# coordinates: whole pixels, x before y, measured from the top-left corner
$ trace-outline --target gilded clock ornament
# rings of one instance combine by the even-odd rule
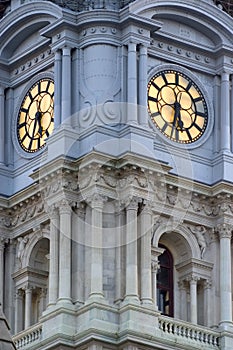
[[[168,138],[178,143],[187,144],[195,142],[202,136],[206,129],[208,121],[208,111],[205,99],[200,89],[194,81],[185,74],[174,70],[163,70],[153,76],[148,85],[148,109],[151,120],[160,131]]]
[[[28,91],[24,98],[19,111],[17,122],[17,133],[19,142],[23,150],[30,153],[36,152],[43,148],[46,143],[46,139],[50,136],[53,131],[54,127],[54,83],[52,79],[48,78],[44,78],[36,82]]]

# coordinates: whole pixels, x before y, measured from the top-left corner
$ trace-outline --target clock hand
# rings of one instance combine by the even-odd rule
[[[177,123],[177,125],[182,133],[183,131],[183,121],[181,120],[181,116],[180,112],[181,108],[180,101],[182,96],[182,92],[179,97],[179,103],[177,100],[174,104],[175,108],[175,114],[173,124],[175,127]]]
[[[36,114],[35,118],[37,119],[39,125],[39,129],[38,132],[41,138],[42,136],[43,128],[41,124],[42,113],[39,111],[37,111]]]

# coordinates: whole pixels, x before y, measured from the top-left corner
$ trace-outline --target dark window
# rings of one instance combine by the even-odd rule
[[[159,259],[160,268],[157,275],[157,293],[158,307],[162,314],[172,317],[173,317],[173,259],[171,254],[169,250],[164,246],[160,245],[160,247],[165,249],[164,253],[160,255],[158,259]]]

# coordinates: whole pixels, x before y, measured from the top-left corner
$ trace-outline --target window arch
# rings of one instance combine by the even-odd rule
[[[164,315],[172,317],[174,316],[174,309],[173,286],[173,259],[172,255],[168,249],[164,245],[159,245],[159,247],[164,249],[164,252],[158,257],[159,265],[159,269],[157,277],[157,294],[158,308]]]

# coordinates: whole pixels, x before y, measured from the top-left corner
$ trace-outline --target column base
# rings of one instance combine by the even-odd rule
[[[150,306],[154,306],[153,301],[151,298],[142,298],[141,301],[142,305],[147,306],[147,305]]]
[[[103,294],[101,293],[91,293],[89,296],[89,297],[85,303],[87,304],[90,303],[96,302],[103,303],[107,304],[107,302]]]
[[[57,302],[57,304],[60,304],[58,305],[63,304],[73,304],[71,298],[59,298]]]
[[[126,295],[122,303],[122,305],[131,304],[140,305],[140,301],[138,295]]]
[[[219,324],[219,326],[220,330],[227,331],[229,331],[233,333],[233,322],[231,321],[221,321]]]

